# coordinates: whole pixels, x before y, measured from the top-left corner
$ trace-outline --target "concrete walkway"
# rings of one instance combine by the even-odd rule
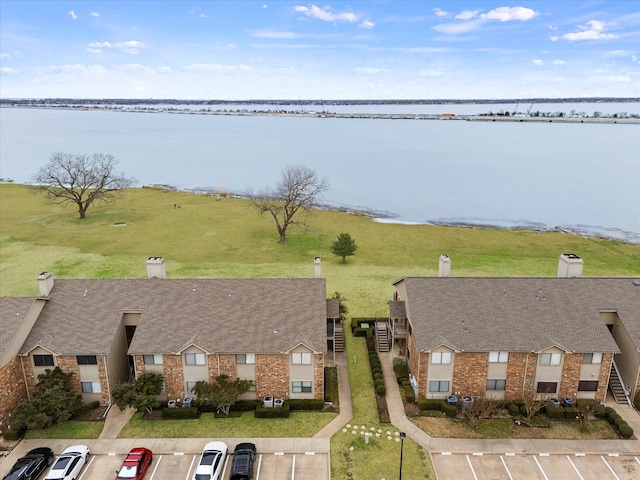
[[[348,362],[346,352],[336,353],[335,364],[337,368],[339,391],[340,412],[338,416],[313,436],[313,438],[329,438],[342,429],[353,417],[353,411],[349,377]]]
[[[117,439],[120,432],[131,418],[136,411],[134,408],[128,408],[122,411],[114,404],[110,408],[105,420],[105,424],[101,433],[98,439]]]
[[[435,438],[430,436],[420,429],[406,417],[403,405],[392,364],[392,354],[381,353],[380,358],[387,392],[386,397],[391,423],[432,454],[445,452],[471,454],[475,452],[496,453],[528,453],[535,454],[543,452],[564,453],[576,452],[587,453],[599,453],[640,454],[640,440],[564,440],[542,439],[465,439]],[[607,406],[613,407],[629,424],[634,430],[636,437],[640,437],[640,415],[632,407],[617,404],[612,398],[607,398]]]

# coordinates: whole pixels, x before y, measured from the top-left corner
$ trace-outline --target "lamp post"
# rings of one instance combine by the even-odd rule
[[[402,473],[403,455],[403,448],[404,440],[406,437],[406,433],[404,432],[400,432],[401,447],[400,456],[400,463],[399,476],[399,480],[402,480]]]

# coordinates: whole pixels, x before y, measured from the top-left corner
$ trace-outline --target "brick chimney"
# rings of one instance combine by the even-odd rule
[[[449,277],[451,272],[451,260],[447,254],[442,254],[440,257],[439,262],[438,277]]]
[[[583,270],[583,260],[578,256],[569,252],[564,254],[560,255],[558,263],[557,277],[564,278],[581,277]]]
[[[54,284],[54,279],[52,274],[48,272],[42,272],[38,277],[38,284],[39,292],[40,296],[45,297],[49,296],[50,293],[53,288]]]
[[[321,257],[315,257],[314,260],[314,277],[317,278],[321,278],[322,276],[322,264]]]
[[[146,262],[147,268],[147,279],[155,278],[166,279],[166,271],[165,262],[163,257],[149,257]]]

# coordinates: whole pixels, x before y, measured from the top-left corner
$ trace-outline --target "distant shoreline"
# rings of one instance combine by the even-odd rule
[[[294,111],[250,110],[196,110],[140,107],[116,108],[111,104],[107,105],[78,105],[56,104],[52,105],[36,104],[18,104],[12,105],[3,103],[0,108],[15,108],[53,110],[92,111],[107,111],[127,113],[190,115],[239,116],[257,116],[338,119],[403,120],[475,121],[486,122],[582,123],[591,124],[640,124],[640,116],[621,117],[617,116],[601,116],[597,117],[581,116],[568,116],[564,111],[557,115],[506,114],[495,113],[477,114],[472,115],[443,113],[439,114],[385,113],[341,113],[321,111]]]

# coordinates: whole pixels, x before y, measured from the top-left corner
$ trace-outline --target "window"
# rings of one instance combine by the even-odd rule
[[[500,391],[504,391],[506,386],[506,380],[502,379],[488,379],[486,385],[486,390]]]
[[[77,357],[77,361],[78,365],[97,365],[97,357],[94,355],[78,355]]]
[[[186,390],[187,394],[191,394],[192,392],[192,390],[197,382],[195,381],[186,381]]]
[[[583,359],[582,363],[585,364],[598,364],[602,363],[602,353],[584,353],[583,355]]]
[[[497,352],[490,352],[489,355],[489,362],[492,363],[504,363],[508,362],[509,352],[503,351],[499,352],[495,351]]]
[[[101,393],[101,389],[100,384],[99,382],[81,382],[81,386],[83,394],[84,393]]]
[[[311,393],[312,391],[312,382],[310,381],[293,381],[292,384],[292,393]]]
[[[185,353],[185,364],[188,365],[205,365],[205,354],[203,353]]]
[[[429,384],[429,391],[432,392],[448,392],[449,390],[449,381],[430,381]]]
[[[143,358],[144,364],[151,365],[155,364],[158,365],[162,365],[163,363],[163,358],[162,354],[150,354],[148,355],[143,355]]]
[[[34,365],[37,366],[54,366],[54,364],[53,355],[40,355],[34,354],[33,357]]]
[[[557,386],[557,382],[538,382],[537,387],[537,393],[556,393]]]
[[[598,381],[579,381],[578,387],[578,391],[590,391],[594,392],[597,391],[598,387]]]
[[[434,364],[450,364],[451,362],[451,352],[433,352],[431,355],[431,363]]]
[[[292,364],[311,364],[312,360],[311,353],[307,352],[295,352],[291,354],[291,360]]]
[[[561,354],[559,353],[542,353],[540,356],[540,364],[543,365],[560,365],[561,359]]]
[[[236,363],[239,364],[255,364],[255,354],[237,354],[236,357]]]

